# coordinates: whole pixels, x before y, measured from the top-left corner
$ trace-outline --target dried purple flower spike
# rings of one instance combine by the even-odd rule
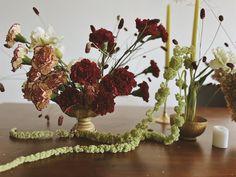
[[[5,90],[5,89],[2,83],[0,83],[0,92],[4,92]]]
[[[224,19],[223,15],[221,15],[218,17],[220,22],[222,22]]]
[[[35,14],[39,16],[39,12],[37,8],[35,7],[33,7],[33,10]]]
[[[203,56],[202,61],[205,62],[206,62],[207,58],[206,56]]]
[[[200,18],[203,19],[205,18],[205,9],[203,7],[200,12]]]
[[[122,17],[119,23],[118,28],[118,29],[122,29],[124,24],[124,19]]]
[[[175,39],[172,40],[173,44],[178,45],[178,41]]]

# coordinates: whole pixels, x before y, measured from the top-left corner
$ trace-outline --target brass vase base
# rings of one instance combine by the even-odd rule
[[[206,119],[200,116],[196,116],[194,121],[189,121],[185,122],[183,126],[180,129],[180,139],[190,141],[196,141],[197,137],[201,135],[205,130],[207,126],[207,122],[208,123]],[[174,123],[174,115],[170,115],[171,125]]]
[[[155,122],[161,124],[170,124],[170,118],[168,114],[167,113],[163,113],[165,114],[162,114],[162,116],[155,119]]]
[[[77,118],[77,122],[78,121],[74,126],[72,129],[72,131],[89,131],[93,132],[96,131],[94,124],[91,122],[91,118]]]

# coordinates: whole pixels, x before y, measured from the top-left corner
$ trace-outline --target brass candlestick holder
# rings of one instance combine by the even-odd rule
[[[162,116],[158,117],[155,121],[156,123],[163,124],[170,124],[170,118],[166,110],[166,105],[167,99],[164,104],[164,108]]]

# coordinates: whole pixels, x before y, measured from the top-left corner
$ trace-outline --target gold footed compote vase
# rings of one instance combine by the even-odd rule
[[[91,118],[96,117],[97,115],[97,114],[89,109],[73,109],[66,113],[71,117],[75,117],[77,119],[77,123],[73,126],[72,131],[92,131],[90,132],[96,131],[95,126],[91,120]]]

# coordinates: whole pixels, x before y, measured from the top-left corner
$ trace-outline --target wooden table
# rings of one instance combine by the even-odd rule
[[[98,154],[71,154],[22,165],[7,172],[1,173],[0,177],[7,177],[11,176],[18,177],[50,177],[54,176],[69,177],[76,177],[80,176],[87,177],[148,177],[156,176],[171,177],[184,177],[227,177],[236,176],[236,124],[230,120],[230,116],[226,109],[222,108],[200,108],[198,112],[209,120],[209,124],[207,129],[203,135],[195,142],[180,141],[168,146],[151,142],[143,142],[136,150],[126,153],[110,154],[112,153]],[[10,161],[19,156],[26,155],[48,149],[67,145],[86,144],[93,144],[93,142],[82,139],[61,140],[57,139],[40,141],[22,141],[10,139],[8,133],[10,128],[16,127],[21,130],[32,130],[53,129],[63,128],[70,129],[76,121],[72,118],[65,118],[62,128],[57,126],[57,118],[61,113],[57,106],[52,105],[43,114],[50,114],[50,126],[48,127],[45,118],[38,118],[39,112],[37,112],[31,104],[14,104],[6,103],[0,105],[0,164],[5,163]],[[147,108],[141,107],[117,107],[115,112],[106,116],[94,118],[94,122],[98,131],[117,133],[127,131],[135,126],[136,123],[144,117]],[[212,125],[223,125],[229,128],[230,132],[229,146],[226,150],[212,147]],[[157,124],[151,125],[165,132],[169,127],[164,128]]]

